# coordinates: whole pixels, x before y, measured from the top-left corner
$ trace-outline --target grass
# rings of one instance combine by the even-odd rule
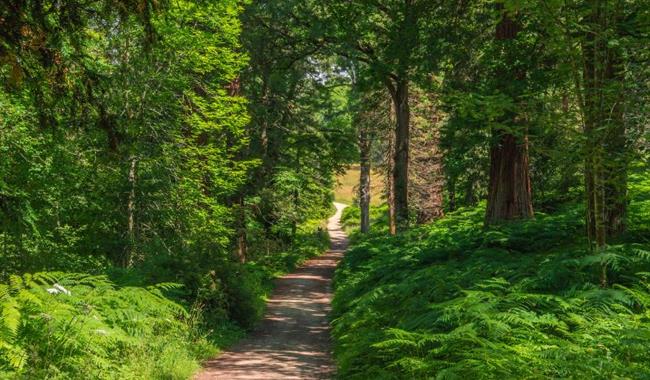
[[[351,205],[355,203],[357,198],[360,175],[360,169],[358,165],[356,166],[351,166],[344,174],[337,176],[336,181],[337,184],[334,190],[334,201],[341,203]],[[379,173],[373,172],[371,176],[371,205],[378,206],[382,203],[383,183],[383,178]]]
[[[484,206],[460,210],[433,224],[419,227],[396,237],[387,237],[381,221],[370,236],[353,235],[353,244],[336,273],[333,312],[335,352],[341,379],[497,379],[545,379],[550,378],[601,379],[650,379],[648,356],[650,341],[650,216],[650,179],[642,172],[631,177],[634,200],[630,206],[630,226],[628,234],[601,254],[591,254],[585,248],[582,205],[566,205],[552,214],[539,214],[536,220],[509,224],[487,230],[483,228]],[[599,271],[602,264],[607,266],[610,282],[607,288],[599,287]]]

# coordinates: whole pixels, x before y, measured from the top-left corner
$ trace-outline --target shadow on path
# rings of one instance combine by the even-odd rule
[[[328,221],[328,230],[331,241],[331,248],[327,253],[308,261],[293,273],[276,280],[275,288],[268,302],[267,310],[263,320],[255,331],[229,351],[206,363],[203,371],[196,376],[195,380],[220,379],[226,380],[235,379],[328,379],[333,377],[335,367],[331,355],[330,335],[328,317],[332,297],[331,282],[335,268],[348,244],[347,236],[341,229],[340,220],[345,204],[334,203],[338,212]]]

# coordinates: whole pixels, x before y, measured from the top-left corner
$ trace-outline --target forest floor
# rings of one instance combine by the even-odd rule
[[[250,335],[231,349],[205,364],[204,370],[194,378],[198,380],[219,379],[325,379],[334,377],[335,367],[331,352],[331,343],[328,316],[331,308],[332,292],[331,281],[337,264],[340,260],[348,244],[347,236],[341,229],[340,220],[345,204],[335,203],[337,213],[328,220],[328,230],[331,241],[331,249],[324,254],[308,261],[293,273],[276,280],[274,291],[269,298],[266,315],[256,330]]]

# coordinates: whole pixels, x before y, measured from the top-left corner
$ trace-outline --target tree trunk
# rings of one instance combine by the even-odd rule
[[[370,228],[370,211],[371,189],[370,177],[371,171],[371,159],[370,161],[371,140],[368,129],[365,127],[361,127],[359,133],[360,161],[360,173],[359,196],[359,202],[361,218],[360,223],[360,229],[362,233],[368,233]]]
[[[240,263],[245,263],[247,259],[248,254],[247,235],[246,214],[245,203],[245,199],[243,194],[241,194],[237,202],[238,204],[237,206],[238,210],[237,215],[237,258]]]
[[[624,111],[624,80],[622,56],[618,47],[609,43],[610,38],[616,38],[616,29],[620,20],[620,13],[618,8],[611,9],[609,1],[596,0],[590,3],[591,10],[585,25],[588,29],[582,46],[583,60],[583,80],[584,84],[583,103],[585,146],[585,183],[587,210],[587,231],[591,247],[601,254],[607,247],[607,242],[625,231],[625,222],[627,207],[627,172],[628,160]],[[602,288],[608,286],[607,265],[602,263],[600,280]]]
[[[408,196],[408,178],[409,156],[410,115],[409,102],[409,84],[407,80],[401,79],[396,81],[395,86],[395,90],[392,95],[395,109],[396,123],[395,136],[393,177],[395,222],[397,230],[405,230],[408,226],[409,219]]]
[[[416,87],[410,90],[410,104],[411,114],[409,164],[409,206],[411,210],[415,211],[417,224],[429,223],[444,216],[444,207],[443,203],[445,184],[445,178],[443,166],[443,156],[440,146],[440,115],[435,105],[435,98]]]
[[[512,134],[501,130],[494,130],[494,140],[490,153],[490,181],[488,189],[488,197],[486,215],[486,224],[489,225],[508,220],[530,218],[534,217],[532,203],[531,186],[529,170],[528,141],[526,134],[522,134],[524,138],[518,138]],[[506,41],[516,39],[520,26],[505,12],[496,29],[496,40]],[[519,123],[517,115],[504,115],[504,121],[515,125]],[[523,73],[500,73],[505,79],[514,77],[523,81]],[[518,93],[509,93],[513,97],[516,101]],[[513,47],[505,45],[504,50],[513,49]],[[505,84],[506,93],[510,91]]]
[[[136,253],[136,236],[135,219],[136,197],[136,179],[137,157],[131,157],[130,162],[130,166],[128,176],[128,180],[130,188],[127,204],[127,217],[128,219],[127,226],[128,246],[123,265],[125,268],[129,268],[133,266]]]
[[[594,1],[591,5],[591,13],[588,21],[592,30],[587,33],[582,47],[584,63],[583,77],[584,83],[584,131],[586,139],[585,151],[586,157],[585,165],[587,201],[588,210],[587,217],[589,238],[597,244],[602,239],[597,235],[598,223],[597,219],[602,218],[606,238],[614,238],[625,230],[625,220],[627,209],[627,189],[628,145],[626,139],[626,129],[624,117],[624,74],[622,68],[623,64],[620,52],[616,46],[610,46],[609,41],[612,26],[619,22],[617,14],[607,7],[604,1]],[[598,201],[602,201],[602,210],[598,211],[599,205]]]
[[[397,224],[395,206],[395,202],[394,181],[392,176],[387,180],[389,181],[388,185],[388,189],[389,193],[388,192],[389,216],[389,231],[390,235],[396,235],[397,231]]]
[[[598,192],[595,181],[597,169],[594,164],[594,160],[599,154],[599,148],[600,143],[596,134],[597,112],[596,108],[597,103],[596,98],[597,98],[598,78],[596,69],[595,38],[593,33],[587,33],[582,48],[584,64],[583,71],[584,93],[584,117],[585,153],[585,186],[587,209],[586,217],[587,225],[587,233],[590,244],[594,244],[601,239],[597,237],[597,224],[596,222],[597,214],[595,205]],[[590,22],[595,23],[598,17],[595,12],[591,14]]]
[[[387,166],[386,184],[387,198],[389,209],[389,233],[394,236],[397,232],[396,220],[395,205],[395,201],[394,178],[393,174],[394,170],[394,153],[395,147],[394,134],[389,133],[388,139],[389,139]]]
[[[624,117],[624,76],[620,54],[615,48],[609,48],[605,75],[606,85],[607,108],[603,120],[607,124],[604,151],[604,163],[603,168],[605,172],[604,194],[605,202],[605,218],[607,229],[608,238],[615,238],[626,230],[626,219],[628,198],[627,193],[628,146],[626,136],[626,127]]]
[[[449,196],[448,194],[449,200],[449,206],[448,206],[450,211],[455,211],[457,207],[456,192],[456,188],[455,181],[448,181],[448,188]]]
[[[527,141],[520,142],[514,135],[498,132],[499,142],[491,148],[490,184],[488,190],[488,198],[486,220],[488,225],[497,223],[501,221],[533,217],[530,177],[529,175]]]
[[[464,195],[464,204],[466,205],[475,206],[478,202],[478,197],[476,193],[477,182],[476,178],[472,177],[467,180],[466,183]]]

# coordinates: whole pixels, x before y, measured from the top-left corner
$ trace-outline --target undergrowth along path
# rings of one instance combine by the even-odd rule
[[[328,220],[328,231],[331,241],[331,249],[324,254],[308,261],[293,273],[276,280],[274,291],[269,299],[266,314],[259,326],[253,333],[228,351],[206,363],[203,371],[194,378],[198,380],[219,379],[327,379],[334,377],[335,367],[331,353],[330,329],[328,319],[332,297],[331,283],[335,268],[348,245],[347,235],[342,231],[340,223],[342,212],[346,205],[335,202],[336,214]]]

